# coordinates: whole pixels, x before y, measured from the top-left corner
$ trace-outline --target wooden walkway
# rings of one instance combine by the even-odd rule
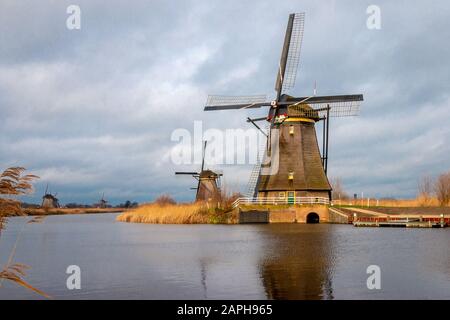
[[[422,221],[419,219],[402,219],[404,220],[397,219],[399,220],[377,221],[354,221],[353,224],[356,227],[385,227],[408,228],[442,228],[447,227],[447,223],[443,221],[438,222],[429,220],[427,221]]]
[[[348,223],[352,223],[355,227],[393,227],[416,228],[441,228],[450,225],[450,216],[448,215],[437,214],[437,212],[430,214],[420,214],[416,212],[415,214],[389,214],[382,212],[374,211],[378,209],[368,209],[349,207],[339,208],[340,213],[348,214]],[[396,208],[396,212],[401,211],[401,208]],[[329,209],[336,210],[337,208]],[[420,208],[417,209],[420,213]]]

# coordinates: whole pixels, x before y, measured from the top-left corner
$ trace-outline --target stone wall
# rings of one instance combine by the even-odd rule
[[[284,209],[270,210],[269,213],[269,222],[272,223],[293,223],[297,222],[296,214],[296,210],[294,208],[290,208],[288,209]]]
[[[276,223],[306,223],[308,215],[311,213],[316,213],[319,217],[319,223],[326,223],[331,222],[328,207],[323,205],[304,206],[294,206],[287,208],[266,208],[256,209],[245,211],[242,207],[239,211],[239,223],[259,223],[263,222]]]

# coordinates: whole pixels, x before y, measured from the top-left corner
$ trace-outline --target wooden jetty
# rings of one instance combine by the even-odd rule
[[[442,228],[447,227],[447,222],[443,219],[412,219],[408,218],[404,219],[390,219],[368,218],[358,219],[353,221],[353,225],[356,227],[379,227],[414,228]]]

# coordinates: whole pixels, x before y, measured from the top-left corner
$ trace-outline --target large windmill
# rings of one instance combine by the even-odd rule
[[[285,94],[294,87],[299,61],[304,28],[304,13],[289,14],[289,18],[275,85],[276,95],[274,100],[268,101],[266,95],[250,96],[209,96],[204,110],[207,111],[269,107],[267,117],[246,120],[260,129],[255,122],[265,120],[269,122],[268,141],[265,153],[265,162],[258,171],[253,197],[267,197],[286,198],[290,203],[294,202],[296,197],[322,197],[331,198],[331,187],[327,177],[328,155],[328,133],[330,117],[354,116],[358,114],[360,104],[363,100],[363,95],[316,96],[314,91],[313,96],[296,97]],[[315,129],[315,123],[323,120],[322,154],[321,156]],[[263,170],[273,165],[277,170]],[[278,157],[271,151],[276,146]]]
[[[222,175],[221,173],[217,173],[210,170],[204,168],[205,162],[205,152],[207,144],[205,140],[203,148],[201,170],[200,172],[175,172],[176,175],[190,175],[194,177],[198,182],[197,187],[192,189],[197,190],[196,195],[196,201],[216,201],[220,199],[221,192],[220,191],[220,179]]]

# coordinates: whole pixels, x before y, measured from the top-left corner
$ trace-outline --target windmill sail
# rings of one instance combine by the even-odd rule
[[[204,171],[205,156],[206,152],[207,141],[204,142],[204,147],[202,151],[202,160],[201,171]]]
[[[329,96],[307,97],[303,97],[295,98],[287,96],[284,102],[280,102],[280,105],[288,105],[288,116],[301,117],[323,118],[327,113],[329,108],[329,117],[338,117],[357,116],[359,113],[360,106],[363,100],[363,95],[341,95],[339,96]]]
[[[278,98],[290,89],[294,87],[300,58],[302,40],[303,38],[305,14],[303,13],[297,13],[293,14],[290,14],[284,40],[284,44],[280,60],[275,87]]]
[[[175,172],[176,175],[197,175],[200,173],[194,172]]]
[[[276,97],[271,103],[267,102],[266,96],[242,96],[238,97],[210,96],[205,107],[204,111],[257,108],[265,106],[269,107],[267,119],[269,128],[267,141],[272,141],[272,134],[281,139],[273,162],[276,167],[275,173],[268,174],[257,166],[253,171],[250,181],[250,195],[258,197],[287,199],[288,203],[295,203],[295,197],[331,197],[331,187],[327,177],[329,129],[329,122],[331,117],[344,117],[357,115],[363,99],[362,95],[315,96],[297,97],[290,96],[285,93],[294,87],[300,59],[301,47],[303,38],[305,13],[295,13],[289,15],[283,46],[275,83]],[[323,121],[324,127],[322,141],[322,154],[321,156],[315,126],[319,121]],[[247,121],[252,123],[257,129],[262,130],[256,122],[265,119],[261,118],[252,119],[248,116]],[[265,157],[272,157],[271,143],[267,143]],[[261,168],[273,165],[271,160],[269,165],[265,163]]]
[[[267,95],[258,95],[236,96],[210,95],[209,94],[205,107],[204,111],[220,110],[235,109],[258,108],[265,106],[269,106],[271,102],[267,102]]]

